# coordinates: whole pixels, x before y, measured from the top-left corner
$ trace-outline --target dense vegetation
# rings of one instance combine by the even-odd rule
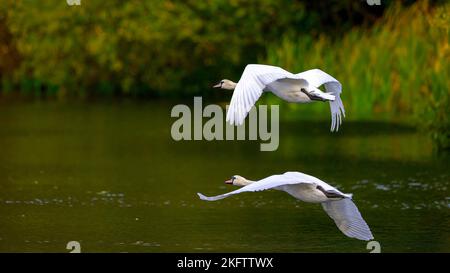
[[[208,87],[215,81],[223,77],[237,79],[246,63],[259,62],[280,65],[296,72],[314,67],[321,68],[336,76],[344,85],[347,110],[355,119],[370,118],[380,115],[414,115],[418,127],[430,129],[440,146],[449,147],[449,87],[448,4],[407,1],[397,4],[382,0],[382,6],[370,6],[364,1],[290,1],[286,0],[252,1],[239,0],[195,1],[119,1],[81,1],[81,6],[68,6],[64,0],[38,1],[8,0],[0,2],[0,65],[1,93],[5,96],[18,93],[49,97],[84,97],[102,95],[175,97],[211,93]]]
[[[263,1],[234,0],[198,1],[164,1],[160,0],[146,1],[81,1],[81,6],[68,6],[65,0],[36,1],[6,0],[0,4],[0,31],[7,48],[2,51],[0,69],[7,89],[8,84],[14,85],[15,90],[29,91],[63,95],[93,95],[100,93],[127,95],[145,94],[169,96],[200,94],[223,74],[235,79],[247,63],[256,62],[258,57],[264,57],[267,45],[278,40],[284,34],[300,35],[342,32],[356,25],[373,21],[382,11],[382,7],[371,7],[364,3],[351,4],[352,0],[333,3],[331,9],[325,6],[304,1],[275,0]]]
[[[324,68],[343,83],[345,93],[343,95],[347,113],[353,119],[370,119],[384,117],[407,116],[418,127],[425,130],[431,130],[433,137],[441,148],[450,147],[450,90],[449,86],[450,66],[449,28],[450,24],[449,3],[433,9],[425,0],[406,8],[399,5],[392,6],[380,20],[368,31],[360,28],[356,28],[346,33],[341,39],[334,41],[323,35],[316,39],[304,38],[285,38],[280,42],[269,47],[266,62],[279,65],[294,71],[301,71],[315,67]],[[301,111],[297,105],[288,105],[296,111]],[[322,105],[314,105],[307,111],[313,111]]]

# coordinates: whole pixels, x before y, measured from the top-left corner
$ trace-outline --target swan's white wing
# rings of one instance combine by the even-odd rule
[[[200,193],[198,193],[200,199],[208,201],[214,201],[226,198],[227,197],[244,192],[250,192],[261,191],[270,189],[275,188],[279,186],[290,184],[298,184],[302,183],[307,184],[311,184],[311,182],[307,181],[298,180],[297,178],[284,175],[273,175],[256,182],[254,182],[237,190],[224,194],[211,197],[207,197]]]
[[[373,239],[373,236],[371,232],[369,227],[362,217],[356,206],[351,199],[346,198],[336,201],[331,201],[322,203],[322,205],[327,214],[334,220],[337,226],[343,233],[349,237],[367,241]]]
[[[339,94],[342,92],[342,86],[339,81],[323,71],[318,69],[314,69],[299,73],[295,75],[308,81],[309,84],[318,87],[325,84],[325,90],[336,98],[328,103],[330,103],[331,114],[332,118],[331,131],[338,131],[339,126],[342,122],[342,116],[345,117],[345,112],[343,104]]]
[[[262,94],[265,87],[269,84],[277,80],[290,77],[295,78],[293,74],[279,67],[266,65],[250,64],[246,66],[240,79],[235,88],[227,113],[226,120],[231,124],[241,125],[248,113]]]

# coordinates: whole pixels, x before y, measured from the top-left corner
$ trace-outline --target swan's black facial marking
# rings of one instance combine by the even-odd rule
[[[235,178],[236,180],[236,176],[232,176],[230,180],[225,181],[226,185],[227,184],[233,185],[234,183]]]
[[[224,80],[221,80],[220,82],[213,86],[213,88],[222,88],[224,83]]]

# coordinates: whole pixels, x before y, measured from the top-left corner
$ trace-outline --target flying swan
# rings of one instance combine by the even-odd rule
[[[339,126],[342,122],[342,116],[345,117],[345,110],[340,95],[342,88],[341,83],[328,74],[318,69],[314,69],[296,74],[291,73],[279,67],[267,65],[253,64],[246,65],[246,67],[238,83],[225,79],[212,87],[230,90],[234,90],[230,105],[225,119],[231,124],[242,125],[248,113],[262,94],[264,92],[271,92],[282,99],[289,102],[300,103],[308,103],[314,101],[329,101],[331,110],[332,121],[331,126],[331,131],[338,131]],[[317,88],[321,85],[325,86],[326,93]]]
[[[244,192],[251,192],[275,189],[284,191],[296,198],[305,202],[316,203],[321,203],[326,213],[333,219],[337,226],[343,233],[349,237],[367,241],[374,238],[369,227],[362,217],[356,206],[352,200],[352,194],[345,194],[335,188],[315,177],[298,172],[287,172],[280,175],[273,175],[258,181],[251,181],[239,175],[235,175],[225,183],[243,187],[240,189],[220,195],[212,197],[208,197],[198,193],[201,200],[212,201],[223,199],[230,196]]]

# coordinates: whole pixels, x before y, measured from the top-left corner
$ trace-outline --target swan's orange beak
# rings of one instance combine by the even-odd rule
[[[232,185],[233,184],[233,180],[231,179],[226,181],[225,180],[225,184],[229,184]]]

